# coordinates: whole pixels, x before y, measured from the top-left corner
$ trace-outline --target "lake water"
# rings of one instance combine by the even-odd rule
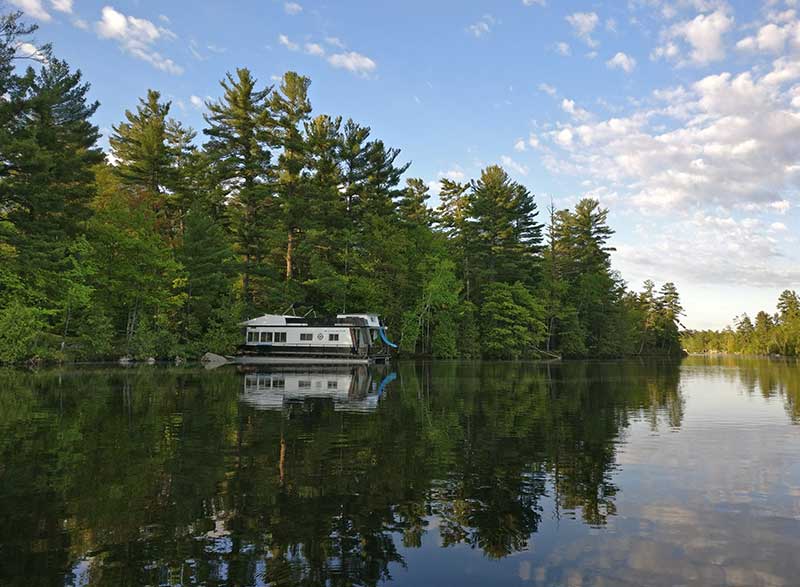
[[[690,357],[682,362],[584,362],[553,364],[465,363],[400,363],[389,368],[319,371],[309,373],[146,367],[126,369],[90,367],[39,372],[0,371],[0,586],[100,585],[238,585],[579,586],[797,586],[800,573],[800,367],[796,363],[751,359]]]

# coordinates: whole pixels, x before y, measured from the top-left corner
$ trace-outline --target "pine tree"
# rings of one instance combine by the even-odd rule
[[[126,109],[125,115],[126,121],[113,127],[113,134],[108,138],[115,164],[115,170],[124,184],[145,192],[153,199],[157,199],[165,188],[172,165],[172,155],[167,143],[167,119],[170,108],[170,102],[160,102],[160,93],[154,90],[148,90],[146,98],[140,100],[135,112]]]
[[[777,303],[777,307],[781,321],[787,322],[800,317],[800,300],[796,292],[792,290],[784,290],[780,295]]]
[[[534,281],[542,243],[542,225],[536,221],[538,213],[534,198],[524,186],[512,180],[501,167],[493,166],[483,170],[480,179],[472,184],[472,193],[470,202],[469,215],[472,221],[468,225],[468,246],[475,271],[482,284],[494,282],[513,283],[517,281],[530,284]]]
[[[213,177],[221,187],[230,217],[230,226],[238,253],[243,258],[242,279],[243,299],[248,308],[254,307],[255,295],[253,278],[261,269],[260,264],[269,251],[268,232],[275,229],[274,169],[271,164],[270,144],[274,142],[271,131],[271,113],[269,107],[270,87],[257,89],[257,81],[248,69],[236,69],[236,76],[229,73],[220,83],[224,91],[222,99],[207,104],[209,112],[204,116],[208,126],[203,132],[210,138],[204,148],[213,162]]]
[[[35,74],[29,69],[21,83],[24,87],[12,99],[20,110],[12,130],[2,139],[2,154],[3,164],[0,173],[0,199],[9,228],[6,241],[13,249],[14,263],[28,299],[46,306],[60,306],[64,289],[61,285],[62,273],[68,263],[70,243],[79,235],[91,213],[88,205],[95,192],[93,166],[103,159],[102,152],[95,146],[99,135],[98,128],[89,121],[99,104],[86,102],[90,85],[82,83],[80,71],[72,73],[65,62],[52,58]]]
[[[281,150],[277,164],[276,190],[286,232],[285,277],[287,282],[292,281],[295,261],[294,256],[297,241],[307,224],[307,220],[310,209],[308,195],[303,188],[302,175],[307,162],[307,147],[303,131],[312,109],[308,97],[309,79],[292,72],[287,72],[283,77],[280,87],[270,95],[269,104],[272,115],[270,123],[273,145]]]
[[[185,300],[183,304],[184,332],[189,343],[200,340],[206,327],[210,324],[214,311],[222,306],[230,304],[234,272],[233,252],[228,243],[224,231],[205,210],[200,204],[195,204],[187,213],[184,239],[178,253],[178,258],[182,265],[185,276]]]
[[[113,133],[109,139],[114,162],[114,169],[123,184],[137,197],[144,198],[159,216],[162,235],[172,242],[181,230],[182,215],[188,207],[186,193],[180,168],[195,148],[191,145],[195,135],[193,130],[184,128],[180,123],[169,117],[171,102],[161,102],[160,92],[148,90],[146,98],[140,100],[135,112],[125,111],[125,122],[113,127]]]
[[[430,197],[429,188],[425,182],[419,178],[409,178],[407,181],[407,186],[398,202],[398,211],[401,219],[409,224],[419,226],[430,227],[434,218],[430,210],[426,204]]]

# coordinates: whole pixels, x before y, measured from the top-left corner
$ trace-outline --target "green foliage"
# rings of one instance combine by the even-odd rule
[[[545,336],[544,309],[531,293],[522,283],[518,282],[512,285],[497,283],[487,286],[483,294],[484,303],[481,309],[481,338],[483,355],[490,358],[515,359],[534,356]]]
[[[101,309],[98,304],[91,311],[79,324],[77,328],[77,339],[74,357],[82,360],[98,360],[111,358],[114,347],[114,327],[110,318]]]
[[[774,316],[764,311],[758,312],[754,323],[746,313],[735,319],[734,327],[729,326],[720,331],[705,330],[701,331],[687,331],[682,335],[681,342],[686,350],[693,353],[731,353],[757,355],[775,354],[794,357],[800,356],[800,305],[797,293],[793,290],[783,290],[777,302],[777,312]]]
[[[46,325],[44,314],[41,310],[27,306],[18,301],[14,301],[0,311],[0,363],[16,363],[41,354],[42,335]]]
[[[191,356],[198,357],[207,352],[211,352],[223,355],[233,353],[242,340],[241,329],[238,325],[242,318],[244,311],[243,303],[228,299],[228,304],[217,307],[210,316],[208,328],[201,339],[201,343]]]
[[[253,274],[257,273],[259,260],[268,253],[264,235],[271,227],[267,219],[275,219],[274,202],[270,185],[274,178],[274,170],[271,165],[272,154],[269,147],[274,138],[270,129],[269,88],[257,89],[257,81],[248,69],[237,69],[235,77],[229,73],[221,83],[224,93],[222,99],[207,103],[208,112],[205,116],[208,127],[203,132],[210,138],[204,147],[212,163],[212,177],[222,188],[233,239],[242,258],[243,299],[251,307],[259,296],[254,290]]]
[[[483,171],[479,180],[472,184],[467,215],[472,220],[464,225],[467,252],[472,262],[470,276],[478,289],[493,282],[509,283],[520,280],[530,284],[535,280],[539,254],[542,242],[542,225],[535,220],[538,214],[534,198],[524,186],[510,179],[507,173],[499,166],[490,166]]]

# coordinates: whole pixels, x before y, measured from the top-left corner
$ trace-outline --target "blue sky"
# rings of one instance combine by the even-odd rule
[[[173,101],[173,116],[200,130],[204,100],[220,96],[218,81],[235,67],[248,66],[265,85],[290,68],[313,79],[311,95],[316,112],[353,117],[413,162],[409,174],[426,179],[435,193],[439,178],[470,179],[485,165],[499,163],[534,192],[543,211],[551,201],[566,207],[589,194],[611,209],[611,222],[616,231],[614,265],[636,289],[644,279],[675,281],[684,297],[687,327],[721,327],[742,311],[772,310],[781,289],[800,288],[798,189],[800,179],[800,4],[797,0],[625,0],[586,2],[559,0],[295,1],[181,1],[5,0],[41,26],[38,41],[52,41],[56,54],[82,70],[101,106],[96,121],[106,134],[150,87]]]

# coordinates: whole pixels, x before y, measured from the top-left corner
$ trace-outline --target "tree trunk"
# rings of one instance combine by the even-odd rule
[[[286,261],[286,281],[291,281],[293,274],[292,268],[293,262],[294,236],[293,230],[290,229],[287,236]]]
[[[249,254],[245,254],[245,264],[243,278],[243,296],[248,309],[251,305],[250,284],[250,263],[251,263]]]

